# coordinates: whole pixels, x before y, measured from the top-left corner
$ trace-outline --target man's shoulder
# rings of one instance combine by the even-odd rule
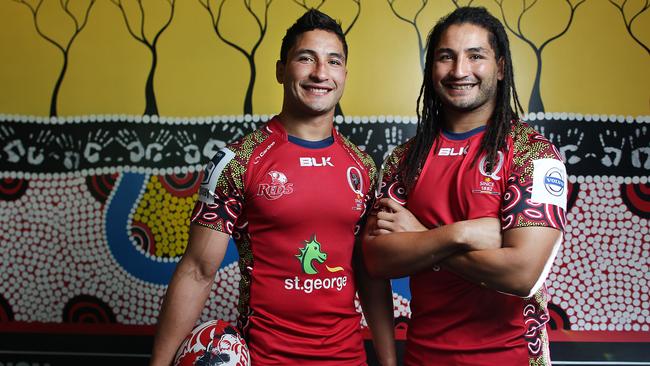
[[[205,175],[219,177],[225,172],[237,181],[242,180],[245,173],[250,162],[260,155],[259,149],[273,143],[269,138],[271,134],[270,130],[266,130],[265,125],[236,140],[227,144],[219,150],[216,153],[210,160],[205,169]]]
[[[345,149],[349,151],[354,157],[358,159],[363,166],[368,170],[369,174],[375,174],[376,166],[371,156],[348,138],[340,134],[339,133],[340,140]]]
[[[524,122],[519,120],[513,123],[510,135],[512,140],[513,158],[515,165],[520,164],[524,164],[528,161],[532,160],[549,158],[553,159],[562,160],[561,156],[557,148],[544,136],[531,126]]]
[[[269,142],[269,138],[273,134],[266,124],[236,140],[227,144],[225,148],[231,151],[240,159],[249,160],[255,150],[266,142]]]
[[[385,158],[383,166],[395,166],[399,165],[402,160],[404,159],[413,140],[409,138],[409,140],[402,144],[397,146],[391,150]]]

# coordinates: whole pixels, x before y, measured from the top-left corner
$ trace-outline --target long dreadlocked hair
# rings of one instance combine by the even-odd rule
[[[417,109],[418,123],[415,137],[412,139],[405,158],[401,161],[400,169],[402,180],[409,190],[413,187],[436,137],[440,134],[443,127],[443,114],[441,101],[435,92],[432,79],[432,71],[434,63],[434,53],[443,33],[451,25],[467,23],[481,27],[488,31],[490,45],[493,49],[497,60],[503,58],[504,68],[504,75],[503,80],[498,81],[496,105],[481,142],[477,157],[486,152],[487,171],[491,171],[497,157],[498,151],[505,148],[507,135],[510,131],[513,120],[518,118],[519,113],[523,113],[523,109],[519,100],[514,81],[512,61],[507,34],[501,22],[482,7],[461,7],[439,20],[428,36],[425,67],[423,81],[417,101]]]

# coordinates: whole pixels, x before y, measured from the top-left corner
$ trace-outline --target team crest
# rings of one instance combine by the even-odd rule
[[[502,170],[504,163],[504,156],[503,152],[499,151],[497,153],[498,160],[496,164],[489,173],[487,167],[487,155],[483,156],[479,164],[479,171],[482,177],[477,188],[472,189],[472,193],[499,195],[500,193],[496,184],[497,181],[501,180],[501,176],[499,176],[499,172]]]
[[[350,188],[355,194],[355,199],[353,209],[354,210],[362,211],[364,209],[363,190],[363,184],[362,177],[361,173],[359,169],[355,167],[349,167],[346,174],[348,183]]]
[[[270,200],[275,200],[285,195],[293,193],[293,184],[288,182],[288,179],[284,173],[277,171],[271,171],[267,174],[270,178],[270,183],[260,183],[258,187],[258,196],[263,196]]]

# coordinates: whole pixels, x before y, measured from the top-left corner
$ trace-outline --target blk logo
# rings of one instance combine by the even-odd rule
[[[322,167],[327,166],[334,167],[334,166],[331,161],[331,157],[322,157],[319,159],[312,157],[300,157],[299,159],[301,168],[302,167]]]
[[[459,156],[467,154],[468,149],[467,147],[455,148],[447,148],[443,147],[442,149],[441,147],[438,153],[439,156]]]

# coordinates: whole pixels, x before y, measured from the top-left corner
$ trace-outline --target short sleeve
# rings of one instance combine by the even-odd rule
[[[376,195],[377,200],[386,197],[390,198],[402,205],[406,205],[407,201],[407,194],[405,186],[402,181],[400,175],[400,164],[405,155],[406,149],[406,145],[402,145],[395,148],[384,161],[380,170]],[[372,213],[376,213],[374,209]]]
[[[568,185],[566,169],[563,163],[558,150],[548,140],[531,128],[525,125],[521,125],[514,128],[512,153],[511,172],[507,181],[501,209],[501,222],[503,230],[521,227],[549,227],[564,231]]]
[[[196,224],[231,235],[243,208],[243,174],[246,166],[237,157],[235,152],[226,147],[218,151],[212,159],[206,166],[199,192],[199,197],[191,215],[191,223]]]

